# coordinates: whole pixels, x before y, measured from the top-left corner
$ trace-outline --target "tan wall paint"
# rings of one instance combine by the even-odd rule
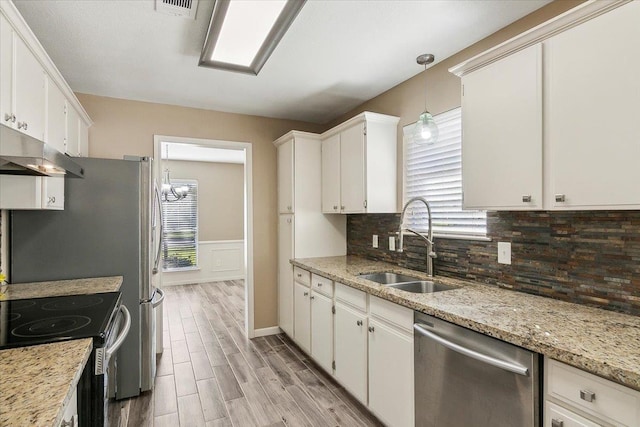
[[[277,208],[276,185],[276,150],[272,142],[293,128],[317,133],[322,126],[307,123],[167,105],[117,99],[77,93],[77,97],[94,122],[90,130],[90,157],[121,158],[124,154],[151,156],[153,152],[153,134],[161,135],[244,142],[252,143],[253,161],[254,272],[254,298],[255,302],[254,323],[256,329],[275,326],[277,322]]]
[[[171,179],[189,179],[198,181],[198,240],[203,241],[230,240],[242,240],[244,232],[244,164],[239,164],[172,160],[163,162],[163,167],[169,167]]]
[[[450,73],[448,69],[560,14],[584,2],[584,0],[556,0],[452,56],[355,108],[327,125],[325,131],[364,111],[369,111],[401,117],[398,128],[398,205],[402,205],[403,165],[402,128],[408,124],[414,123],[425,109],[425,77],[426,83],[427,107],[432,114],[438,114],[459,107],[461,103],[461,87],[460,78]],[[416,57],[423,53],[428,53],[429,47],[425,45],[425,52],[416,52]]]

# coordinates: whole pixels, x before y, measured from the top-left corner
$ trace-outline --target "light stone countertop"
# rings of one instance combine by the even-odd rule
[[[41,427],[58,426],[62,419],[64,408],[70,400],[93,348],[91,338],[0,350],[0,427],[10,427],[32,426]]]
[[[0,286],[0,301],[5,300],[11,300],[73,295],[112,292],[119,291],[123,280],[123,276],[115,276],[111,277],[88,278],[80,279],[27,283],[9,284]]]
[[[567,302],[532,295],[468,281],[436,276],[435,281],[458,287],[458,289],[430,294],[419,294],[402,291],[359,278],[359,274],[384,271],[408,274],[412,276],[427,279],[425,274],[388,263],[350,256],[297,259],[291,260],[292,264],[333,280],[393,302],[528,349],[640,391],[640,317],[627,315]]]

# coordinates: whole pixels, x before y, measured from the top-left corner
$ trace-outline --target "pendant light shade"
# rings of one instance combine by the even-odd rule
[[[413,134],[413,142],[417,144],[434,144],[438,139],[439,133],[437,125],[432,115],[426,108],[426,72],[425,75],[425,110],[419,117],[418,121],[416,123]],[[431,54],[424,54],[419,56],[418,56],[416,60],[418,64],[425,66],[425,72],[426,70],[426,66],[434,61],[435,57]]]

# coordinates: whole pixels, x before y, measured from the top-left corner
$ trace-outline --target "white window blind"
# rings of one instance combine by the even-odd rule
[[[197,181],[191,180],[180,180],[172,179],[171,183],[175,186],[188,186],[188,195],[184,199],[176,201],[162,201],[163,215],[163,240],[162,244],[163,256],[163,271],[173,271],[183,269],[192,269],[197,267],[198,224]]]
[[[462,210],[462,175],[461,152],[462,137],[461,120],[461,107],[433,116],[439,128],[439,137],[437,142],[431,145],[418,145],[413,142],[412,134],[414,125],[407,126],[404,130],[405,163],[404,192],[404,202],[414,197],[424,197],[430,204],[433,216],[432,221],[434,234],[441,236],[486,236],[486,211]],[[405,225],[420,231],[426,231],[428,215],[425,205],[416,202],[409,207],[405,219]]]

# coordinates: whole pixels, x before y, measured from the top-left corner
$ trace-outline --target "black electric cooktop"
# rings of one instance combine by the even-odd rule
[[[94,340],[103,341],[110,324],[120,303],[120,293],[116,292],[28,299],[4,301],[0,301],[0,349],[47,343],[82,338],[94,338]]]

